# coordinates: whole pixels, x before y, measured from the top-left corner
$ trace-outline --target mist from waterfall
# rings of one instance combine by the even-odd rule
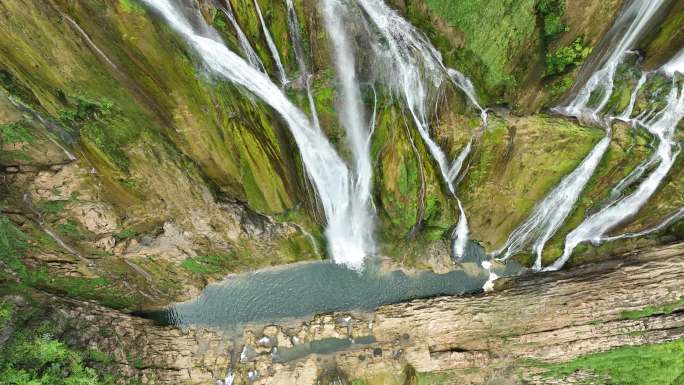
[[[636,43],[659,8],[666,1],[662,0],[632,0],[608,33],[606,39],[615,44],[606,51],[602,67],[591,76],[568,106],[554,108],[555,111],[565,115],[592,121],[605,127],[606,135],[593,148],[576,169],[562,179],[559,184],[536,205],[529,217],[518,226],[509,236],[503,247],[492,253],[500,259],[505,260],[530,248],[535,255],[534,270],[542,269],[542,255],[545,245],[557,232],[571,213],[590,179],[594,174],[611,142],[611,118],[603,120],[599,115],[609,99],[614,87],[613,79],[615,72],[623,57]],[[597,91],[604,91],[601,99],[596,106],[591,107],[592,97]],[[613,39],[617,34],[621,37]]]
[[[181,5],[171,0],[142,0],[148,5],[158,12],[190,45],[197,53],[209,70],[217,75],[242,86],[272,107],[286,122],[296,143],[308,175],[316,189],[327,220],[326,234],[330,253],[334,261],[359,270],[363,265],[365,257],[373,252],[373,246],[370,242],[371,228],[366,228],[366,216],[357,219],[352,203],[354,199],[353,176],[344,162],[337,154],[323,133],[314,127],[302,111],[298,109],[268,77],[251,66],[227,48],[216,33],[212,33],[203,18],[197,16],[197,10],[193,9],[194,15],[193,23],[187,18]]]

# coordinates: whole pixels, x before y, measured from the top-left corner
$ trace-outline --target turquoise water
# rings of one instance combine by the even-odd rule
[[[464,268],[444,274],[437,274],[427,271],[408,274],[402,271],[382,272],[377,263],[370,263],[362,273],[328,262],[314,262],[289,266],[230,277],[220,283],[208,285],[199,297],[189,301],[175,304],[164,310],[143,314],[162,324],[183,327],[194,325],[229,330],[246,323],[265,323],[290,319],[307,318],[315,314],[337,311],[372,310],[381,305],[444,295],[456,295],[481,292],[482,287],[489,277],[489,272],[480,267],[480,262],[486,258],[481,253],[471,253],[474,257],[461,264]],[[510,276],[522,271],[519,265],[510,262],[492,270],[499,276]]]

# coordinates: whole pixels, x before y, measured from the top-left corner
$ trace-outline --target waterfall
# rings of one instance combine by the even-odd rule
[[[678,85],[679,74],[684,74],[684,62],[679,54],[674,60],[661,67],[661,73],[672,77],[672,88],[667,97],[667,105],[652,118],[635,118],[632,123],[647,130],[658,141],[658,145],[651,157],[642,163],[643,167],[637,168],[643,174],[647,166],[657,165],[638,185],[632,193],[614,200],[609,204],[583,221],[580,225],[567,235],[563,254],[550,266],[544,270],[558,270],[566,263],[576,246],[587,241],[597,244],[607,239],[614,239],[619,237],[604,237],[608,232],[639,212],[656,191],[671,169],[680,151],[679,145],[674,139],[675,128],[684,116],[684,88]]]
[[[673,213],[662,221],[662,222],[655,226],[639,232],[622,234],[617,236],[607,237],[602,238],[601,241],[602,242],[612,241],[621,239],[642,237],[659,231],[664,229],[668,227],[672,224],[683,219],[684,219],[684,208],[680,208]]]
[[[241,48],[248,62],[262,73],[266,73],[265,68],[259,57],[252,47],[249,41],[238,23],[236,19],[229,0],[224,0],[225,6],[221,8],[221,10],[230,22],[234,29]]]
[[[392,90],[403,98],[420,135],[437,164],[450,193],[457,201],[460,212],[459,222],[454,231],[452,248],[454,256],[459,258],[463,255],[468,238],[468,228],[466,215],[460,200],[457,196],[455,186],[450,177],[450,169],[446,155],[430,136],[429,130],[428,105],[429,93],[440,86],[444,80],[450,80],[465,92],[471,102],[486,115],[475,99],[472,83],[463,81],[465,77],[454,76],[459,72],[454,70],[450,71],[443,65],[440,53],[432,46],[427,38],[381,0],[358,0],[358,3],[383,39],[371,39],[379,56],[384,79]]]
[[[306,89],[308,101],[314,126],[318,129],[320,129],[320,124],[316,107],[311,88],[310,73],[303,54],[302,41],[299,24],[295,8],[294,7],[293,0],[286,0],[288,15],[288,26],[293,43],[295,55],[299,71],[304,83]]]
[[[579,196],[590,179],[607,149],[611,140],[608,135],[602,139],[582,161],[578,167],[565,177],[561,181],[541,202],[537,204],[528,218],[511,233],[504,246],[493,253],[501,260],[505,260],[521,252],[531,246],[536,258],[533,267],[536,271],[541,269],[543,247],[566,220]]]
[[[346,8],[337,0],[323,0],[323,15],[333,50],[335,67],[341,87],[341,98],[339,119],[346,132],[355,165],[355,172],[354,199],[351,203],[353,211],[357,211],[357,218],[367,217],[363,219],[369,223],[365,227],[370,227],[371,196],[372,170],[372,164],[370,156],[370,137],[371,133],[367,123],[359,85],[356,74],[356,63],[351,43],[344,25],[347,14]]]
[[[542,267],[542,253],[546,244],[556,233],[568,217],[611,143],[610,119],[601,121],[599,114],[608,101],[613,90],[613,79],[615,72],[623,57],[636,43],[664,0],[633,0],[616,21],[604,39],[606,44],[615,42],[615,45],[604,51],[606,56],[598,59],[603,60],[603,66],[591,76],[568,106],[555,108],[554,111],[569,116],[589,119],[604,126],[606,131],[605,137],[597,143],[576,169],[564,177],[558,185],[539,203],[535,207],[529,217],[511,233],[503,247],[493,253],[502,261],[531,247],[536,256],[533,268],[539,271]],[[590,106],[591,96],[601,89],[605,93],[595,108]],[[626,29],[619,39],[613,39]]]
[[[288,81],[279,53],[268,28],[265,23],[260,7],[258,3],[258,0],[254,0],[254,5],[269,49],[277,67],[280,76],[281,84],[285,85]]]
[[[242,86],[271,106],[286,122],[297,145],[307,173],[316,189],[326,216],[327,222],[326,234],[330,253],[334,261],[357,269],[363,266],[365,256],[373,251],[370,234],[372,230],[368,228],[365,215],[359,218],[357,211],[352,209],[352,177],[345,163],[337,154],[322,132],[314,127],[306,117],[266,75],[256,70],[227,48],[214,33],[211,37],[204,36],[197,31],[203,28],[194,28],[180,8],[170,0],[142,0],[159,13],[189,44],[213,73]],[[200,27],[208,28],[202,17],[194,17],[193,22],[200,23]]]
[[[666,0],[632,0],[630,4],[618,18],[607,34],[607,38],[612,41],[615,35],[623,33],[605,59],[603,66],[593,74],[580,90],[572,102],[567,106],[556,109],[565,115],[577,117],[587,117],[594,121],[599,121],[598,115],[608,102],[614,86],[613,81],[616,69],[627,51],[632,49],[644,32],[646,27]],[[604,93],[595,107],[590,106],[591,97],[594,93],[602,88]],[[623,32],[626,25],[627,29]]]

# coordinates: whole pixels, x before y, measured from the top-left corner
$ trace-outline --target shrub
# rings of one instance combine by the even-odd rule
[[[547,43],[551,41],[560,34],[569,30],[562,20],[562,17],[565,11],[565,0],[540,0],[535,4],[535,9],[539,18],[541,21],[543,37],[545,42]]]
[[[592,53],[592,47],[585,47],[582,38],[578,38],[567,46],[562,47],[555,52],[547,55],[546,62],[546,74],[550,76],[564,73],[569,67],[578,66]]]

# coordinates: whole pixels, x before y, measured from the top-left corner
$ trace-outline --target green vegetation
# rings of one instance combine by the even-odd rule
[[[8,300],[4,299],[0,301],[0,333],[2,333],[9,325],[12,319],[15,309],[15,305]]]
[[[539,0],[534,7],[541,22],[542,30],[545,43],[547,44],[560,34],[569,30],[569,27],[562,22],[562,17],[565,11],[565,0]]]
[[[89,278],[82,277],[62,276],[51,274],[44,268],[36,270],[30,270],[24,263],[22,258],[28,250],[35,247],[36,241],[13,225],[6,217],[0,215],[0,260],[16,277],[20,279],[20,283],[14,283],[11,279],[4,282],[8,287],[1,288],[3,292],[17,292],[29,287],[44,289],[53,292],[62,293],[75,298],[95,300],[106,306],[119,309],[128,308],[134,304],[133,298],[129,295],[123,294],[110,280],[101,277]],[[1,271],[0,278],[5,274]]]
[[[118,0],[119,5],[124,12],[139,12],[137,13],[145,12],[143,8],[138,4],[137,5],[136,0]]]
[[[0,145],[5,145],[12,144],[21,143],[25,142],[30,144],[35,142],[35,140],[29,129],[27,124],[23,121],[19,121],[11,123],[4,124],[0,124]]]
[[[225,33],[226,28],[228,23],[228,21],[225,16],[222,12],[216,12],[212,21],[212,24],[216,29]]]
[[[116,240],[118,242],[131,238],[137,235],[137,231],[133,228],[127,228],[119,232],[115,232],[111,234]]]
[[[235,264],[236,260],[236,252],[232,252],[227,254],[220,254],[190,257],[186,259],[181,263],[181,267],[191,273],[199,275],[210,275],[228,271],[230,271]]]
[[[555,98],[562,95],[570,89],[574,83],[574,77],[570,75],[566,75],[557,79],[550,84],[547,88],[551,97]]]
[[[528,49],[526,46],[534,36],[537,17],[534,0],[426,0],[427,5],[434,14],[439,16],[451,26],[463,32],[464,36],[464,48],[454,51],[449,47],[441,47],[443,52],[453,51],[453,60],[447,55],[447,64],[455,67],[474,78],[479,87],[479,93],[500,96],[516,87],[520,79],[516,71],[523,61],[531,59],[530,55],[511,54],[522,52]]]
[[[62,200],[41,200],[36,205],[37,209],[41,214],[46,215],[57,215],[61,213],[65,208],[68,201]]]
[[[604,384],[619,385],[680,385],[681,376],[684,372],[684,340],[680,339],[672,342],[653,345],[620,347],[606,352],[593,354],[576,359],[568,363],[550,365],[545,375],[549,377],[560,378],[567,376],[578,370],[589,370],[599,375],[608,376],[609,380]]]
[[[621,316],[622,319],[630,319],[634,320],[649,317],[654,315],[665,314],[670,314],[676,310],[680,308],[684,307],[684,297],[679,300],[675,302],[658,306],[648,306],[642,309],[634,311],[627,311],[622,313]]]
[[[0,347],[0,384],[5,385],[113,385],[119,382],[114,376],[98,372],[93,365],[111,362],[111,357],[94,347],[83,353],[68,346],[54,337],[55,325],[45,322],[35,326],[22,326],[13,331],[4,345]],[[13,314],[15,318],[23,319],[36,314]]]
[[[129,160],[122,148],[126,138],[134,133],[133,127],[128,124],[122,125],[116,129],[112,129],[113,123],[117,120],[116,115],[121,113],[111,101],[104,99],[97,101],[80,95],[72,98],[71,108],[61,111],[59,118],[60,123],[66,128],[71,130],[73,134],[79,134],[95,147],[115,169],[127,172],[129,167]]]
[[[585,46],[582,38],[578,38],[567,46],[559,48],[556,52],[548,54],[546,58],[546,75],[555,75],[565,73],[567,69],[577,66],[583,63],[586,58],[592,53],[592,47],[587,47]]]
[[[74,239],[78,239],[82,238],[84,234],[79,227],[77,223],[73,218],[69,218],[66,222],[56,224],[56,230],[62,235]]]

